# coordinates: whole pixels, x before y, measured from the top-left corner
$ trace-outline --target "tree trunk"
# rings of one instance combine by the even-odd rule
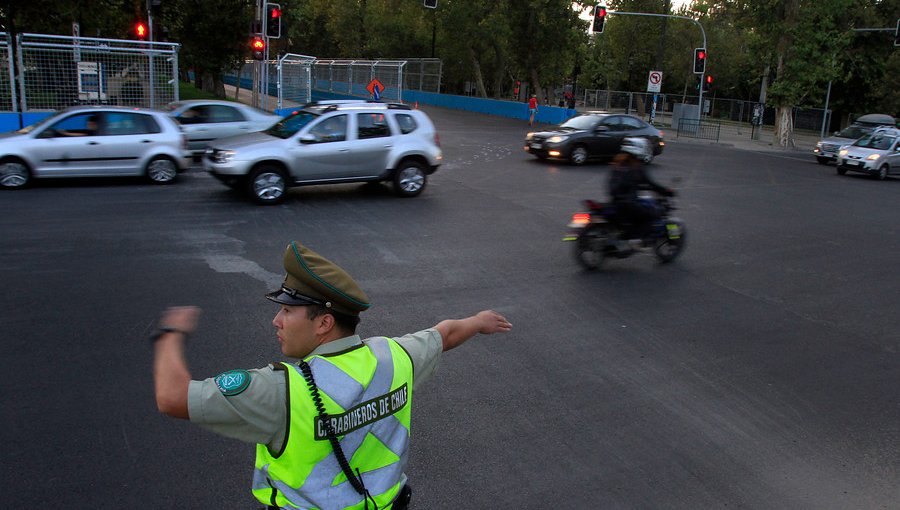
[[[487,94],[485,89],[483,77],[480,66],[480,63],[476,54],[473,48],[469,47],[469,52],[475,76],[476,86],[479,97],[486,98]]]
[[[783,76],[788,52],[793,44],[792,28],[796,25],[799,17],[799,0],[787,0],[784,5],[784,19],[783,29],[780,33],[776,47],[776,84]],[[785,99],[779,98],[778,102],[774,136],[774,143],[782,147],[787,147],[788,143],[793,144],[792,132],[791,111],[793,105],[785,104]]]
[[[531,79],[532,93],[537,95],[538,102],[542,105],[546,103],[545,98],[547,97],[545,93],[539,84],[539,76],[536,68],[531,68],[530,71]]]

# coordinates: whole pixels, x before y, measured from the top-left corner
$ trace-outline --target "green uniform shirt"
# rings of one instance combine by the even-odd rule
[[[283,372],[273,370],[272,364],[264,368],[249,370],[250,382],[246,389],[235,395],[225,396],[219,388],[214,378],[190,382],[188,397],[188,408],[191,421],[219,434],[251,443],[267,445],[271,451],[280,451],[285,437],[286,412],[285,381]],[[394,338],[411,357],[413,364],[413,390],[430,378],[437,366],[442,349],[442,338],[436,329],[432,328]],[[340,352],[362,342],[358,334],[320,345],[310,355]]]

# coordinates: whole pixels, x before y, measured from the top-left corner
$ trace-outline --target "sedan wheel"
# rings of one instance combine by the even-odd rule
[[[885,180],[888,174],[889,170],[889,168],[887,164],[883,164],[879,169],[877,174],[877,178],[880,180]]]
[[[160,184],[167,184],[173,182],[177,175],[177,168],[174,162],[167,158],[156,158],[149,163],[146,174],[153,183]]]
[[[652,162],[654,158],[654,155],[652,154],[646,154],[642,159],[643,163],[648,164]]]
[[[420,163],[413,161],[402,162],[394,177],[394,185],[396,193],[400,196],[405,197],[413,197],[419,195],[423,190],[427,182],[427,177]]]
[[[279,203],[284,200],[287,187],[287,180],[283,171],[275,167],[267,166],[259,168],[252,172],[248,181],[248,190],[253,200],[257,203],[263,205],[271,205]]]
[[[588,158],[588,154],[587,149],[583,146],[580,145],[573,148],[570,156],[570,160],[572,164],[577,165],[581,165],[585,163]]]
[[[17,188],[21,188],[27,185],[30,179],[30,173],[28,169],[24,164],[17,161],[10,161],[0,164],[0,187],[13,189]]]

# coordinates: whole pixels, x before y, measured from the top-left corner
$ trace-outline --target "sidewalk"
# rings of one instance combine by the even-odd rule
[[[774,143],[774,128],[767,126],[763,126],[756,140],[751,138],[752,133],[749,126],[739,126],[722,124],[718,140],[706,140],[683,136],[677,137],[677,129],[656,126],[666,133],[666,143],[672,143],[713,144],[724,145],[746,150],[788,153],[803,153],[813,155],[813,150],[819,140],[819,134],[802,131],[794,131],[793,136],[794,147],[780,147]]]

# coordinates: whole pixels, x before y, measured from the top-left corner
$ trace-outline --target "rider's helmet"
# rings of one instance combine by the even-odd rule
[[[623,139],[620,148],[620,152],[629,154],[640,160],[645,161],[651,153],[650,144],[647,139],[639,137],[627,137]]]

